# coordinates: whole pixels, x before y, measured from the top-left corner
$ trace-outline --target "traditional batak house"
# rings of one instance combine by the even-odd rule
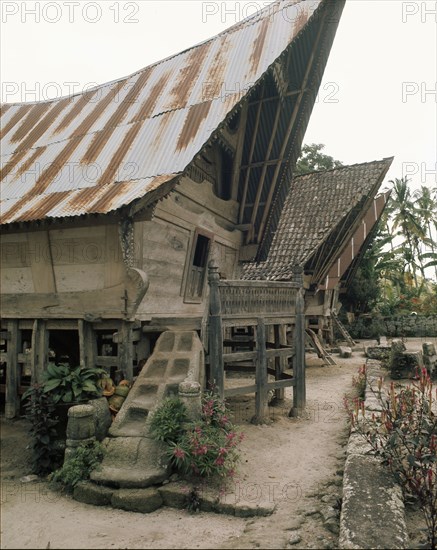
[[[243,262],[262,259],[275,234],[295,166],[345,1],[341,0],[280,0],[207,41],[154,64],[131,75],[70,97],[32,103],[6,104],[1,106],[1,183],[2,264],[1,275],[2,329],[2,391],[6,391],[6,417],[15,417],[23,385],[40,380],[51,355],[69,357],[72,364],[99,365],[131,379],[150,354],[157,339],[164,331],[195,331],[203,342],[214,377],[219,379],[223,349],[214,332],[221,321],[229,328],[248,321],[261,326],[259,342],[263,334],[263,324],[293,323],[299,283],[239,282]],[[212,258],[215,262],[210,275],[214,296],[222,302],[208,304],[207,265]],[[247,312],[245,320],[235,321],[241,311]],[[223,287],[223,279],[237,282]]]
[[[332,359],[325,351],[321,343],[333,343],[333,324],[337,325],[346,340],[353,343],[336,315],[341,307],[341,295],[347,288],[371,239],[390,193],[377,194],[394,158],[388,158],[383,160],[347,166],[325,171],[315,172],[295,177],[292,181],[273,240],[265,261],[246,263],[243,278],[282,281],[292,280],[294,265],[302,268],[305,293],[305,311],[307,331],[317,352],[330,363]]]

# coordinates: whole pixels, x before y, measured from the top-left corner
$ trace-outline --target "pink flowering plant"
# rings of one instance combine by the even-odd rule
[[[173,432],[178,436],[166,441],[169,447],[168,453],[177,470],[188,477],[213,478],[229,478],[234,476],[239,459],[238,447],[243,438],[243,434],[236,431],[230,419],[230,415],[226,404],[212,391],[208,391],[203,395],[201,415],[198,421],[190,423],[185,423],[183,430]]]
[[[381,458],[382,462],[387,465],[401,485],[405,494],[414,498],[424,514],[427,527],[430,548],[435,549],[437,542],[437,424],[436,407],[437,391],[433,389],[433,382],[424,367],[418,372],[416,380],[411,384],[403,387],[397,391],[392,382],[387,392],[383,390],[383,381],[379,378],[377,389],[372,390],[381,402],[381,411],[376,413],[367,411],[363,400],[357,397],[352,403],[345,398],[345,405],[350,418],[352,428],[368,442],[376,456]]]

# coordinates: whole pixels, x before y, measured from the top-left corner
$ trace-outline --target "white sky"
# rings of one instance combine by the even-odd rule
[[[374,160],[389,156],[396,156],[387,179],[410,174],[413,189],[422,185],[437,186],[436,160],[437,142],[437,2],[433,0],[421,1],[381,0],[347,0],[306,136],[305,143],[317,142],[326,144],[325,152],[347,164]],[[271,2],[263,1],[164,1],[144,0],[66,1],[1,1],[1,100],[7,102],[45,99],[80,91],[92,85],[120,78],[169,55],[176,53],[210,37]]]

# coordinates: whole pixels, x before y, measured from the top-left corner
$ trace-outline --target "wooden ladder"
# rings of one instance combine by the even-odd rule
[[[319,357],[323,359],[327,364],[332,365],[337,365],[334,359],[326,350],[323,346],[321,342],[315,332],[311,329],[306,329],[306,334],[309,342],[315,350]]]
[[[354,347],[355,343],[345,327],[339,319],[335,311],[334,313],[334,310],[331,314],[334,321],[335,322],[338,329],[347,343],[352,347]]]

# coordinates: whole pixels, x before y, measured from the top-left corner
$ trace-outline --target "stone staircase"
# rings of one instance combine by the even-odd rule
[[[202,389],[205,381],[203,345],[195,331],[166,331],[159,337],[154,350],[138,377],[109,431],[109,437],[104,440],[106,451],[104,459],[100,468],[92,472],[91,479],[95,483],[122,488],[145,488],[163,481],[169,476],[168,461],[165,456],[164,446],[154,440],[150,435],[151,412],[167,397],[178,395],[179,384],[187,381],[200,383]]]

